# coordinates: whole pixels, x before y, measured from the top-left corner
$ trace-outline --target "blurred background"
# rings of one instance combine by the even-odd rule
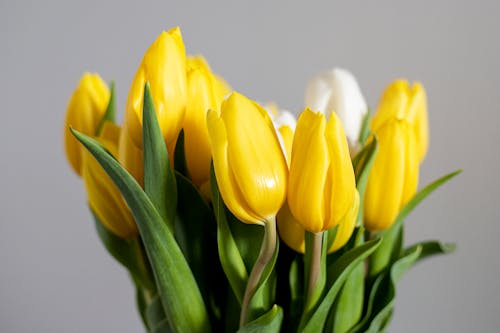
[[[422,81],[427,91],[431,132],[431,147],[421,170],[421,186],[456,168],[464,168],[464,173],[431,196],[407,220],[407,243],[430,239],[457,242],[458,250],[452,255],[432,258],[411,270],[399,283],[396,309],[390,332],[496,332],[500,326],[500,271],[498,238],[500,234],[499,185],[500,154],[498,148],[500,78],[499,1],[331,1],[326,3],[275,1],[222,2],[158,1],[127,2],[121,1],[0,1],[0,93],[2,109],[0,146],[0,332],[143,332],[135,307],[133,288],[126,273],[105,251],[98,238],[88,209],[81,180],[74,174],[65,160],[62,136],[65,111],[69,97],[84,71],[99,72],[105,80],[115,79],[120,121],[130,83],[144,52],[161,31],[179,25],[189,54],[203,53],[215,71],[223,76],[237,90],[260,102],[274,101],[281,107],[297,112],[302,109],[305,84],[315,74],[335,66],[347,68],[355,75],[369,104],[374,108],[382,91],[389,82],[399,77]]]

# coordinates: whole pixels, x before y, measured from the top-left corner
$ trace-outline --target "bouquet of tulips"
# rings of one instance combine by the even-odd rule
[[[355,78],[346,70],[334,69],[311,80],[306,91],[306,108],[297,118],[273,104],[262,106],[234,90],[220,77],[213,73],[202,56],[187,56],[179,27],[161,34],[147,50],[131,85],[122,126],[115,123],[114,84],[109,86],[96,74],[85,74],[70,99],[65,124],[65,148],[70,165],[83,180],[98,234],[108,252],[126,268],[135,287],[138,311],[148,332],[384,332],[393,314],[396,284],[404,272],[423,258],[453,250],[453,245],[430,240],[407,246],[403,238],[404,219],[424,198],[459,172],[450,173],[417,191],[419,168],[428,147],[428,123],[425,91],[421,84],[398,80],[390,84],[383,93],[375,113],[371,116]]]

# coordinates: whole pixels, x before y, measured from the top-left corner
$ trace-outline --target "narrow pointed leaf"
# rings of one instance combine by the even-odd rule
[[[180,134],[179,134],[175,148],[174,155],[174,162],[175,170],[177,171],[184,176],[188,178],[190,178],[189,173],[187,168],[187,164],[185,155],[184,134],[184,130],[181,130]]]
[[[396,285],[404,273],[411,267],[412,267],[421,254],[422,247],[418,246],[412,249],[412,252],[407,253],[392,265],[389,275],[386,275],[385,282],[381,282],[388,287],[378,289],[381,291],[377,298],[377,305],[374,311],[372,319],[369,322],[370,325],[366,331],[368,333],[377,333],[383,328],[387,326],[387,322],[392,314],[396,293]]]
[[[244,294],[248,277],[248,273],[228,224],[227,217],[227,211],[223,203],[217,184],[214,172],[212,166],[211,171],[211,186],[213,207],[217,223],[217,234],[219,257],[224,271],[229,281],[231,287],[240,305],[242,304]]]
[[[364,145],[369,136],[370,132],[370,127],[371,111],[369,108],[367,112],[363,117],[359,140],[358,140],[361,145]]]
[[[177,200],[175,177],[174,171],[170,165],[168,153],[163,138],[160,127],[157,120],[153,101],[150,90],[149,83],[146,83],[144,89],[143,120],[143,140],[144,162],[144,185],[145,191],[161,217],[172,231],[174,228],[174,221],[176,212]]]
[[[166,320],[166,316],[164,312],[162,303],[160,298],[158,294],[155,297],[151,299],[146,309],[146,314],[145,312],[147,322],[149,327],[152,328],[158,327],[162,322]]]
[[[97,141],[75,130],[71,129],[76,138],[87,148],[101,165],[120,190],[132,212],[138,225],[139,231],[146,247],[146,251],[152,267],[164,309],[171,327],[174,331],[193,332],[210,332],[208,316],[200,292],[186,261],[170,230],[166,225],[149,198],[136,181]]]
[[[374,251],[380,243],[380,239],[376,239],[365,243],[348,251],[332,264],[328,268],[328,274],[333,277],[332,279],[333,283],[323,299],[312,315],[308,322],[298,331],[305,333],[321,332],[325,324],[330,309],[340,289],[349,275],[358,264],[360,263]]]
[[[364,205],[364,196],[366,189],[370,172],[372,168],[378,149],[378,139],[374,136],[370,143],[366,146],[363,149],[353,160],[353,167],[355,172],[356,184],[359,195],[360,201],[358,214],[356,224],[358,226],[362,226],[363,224],[364,213],[363,209]]]
[[[415,194],[411,200],[402,208],[395,220],[391,228],[397,228],[404,220],[413,209],[430,194],[453,178],[463,171],[460,169],[441,177],[433,182],[429,184]]]
[[[365,263],[361,261],[353,270],[347,279],[342,288],[339,295],[335,301],[330,315],[331,329],[332,332],[344,333],[353,327],[361,319],[364,302],[365,280]],[[359,228],[355,237],[354,246],[358,246],[364,243],[364,228]]]
[[[110,98],[105,112],[97,127],[96,133],[94,134],[99,135],[101,132],[105,122],[109,121],[113,123],[115,122],[115,85],[114,81],[110,81]]]
[[[271,333],[279,333],[280,331],[284,315],[281,307],[275,304],[271,309],[260,317],[246,324],[244,327],[237,331],[239,333],[258,333],[262,332]]]

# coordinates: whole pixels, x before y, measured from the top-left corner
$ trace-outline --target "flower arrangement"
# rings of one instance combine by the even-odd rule
[[[312,79],[306,90],[306,108],[297,118],[274,105],[262,106],[237,92],[212,70],[202,56],[187,56],[179,27],[161,34],[147,50],[133,80],[128,96],[123,125],[115,124],[114,84],[107,85],[97,74],[84,74],[70,99],[65,122],[64,137],[67,158],[74,171],[82,177],[98,234],[108,252],[128,270],[136,290],[138,311],[148,332],[381,332],[386,330],[392,316],[397,281],[412,265],[427,257],[452,251],[455,246],[427,240],[407,247],[404,241],[404,219],[430,193],[460,172],[450,173],[417,191],[420,164],[426,155],[429,137],[425,89],[420,84],[397,79],[385,89],[375,113],[371,115],[355,78],[347,70],[335,69]]]

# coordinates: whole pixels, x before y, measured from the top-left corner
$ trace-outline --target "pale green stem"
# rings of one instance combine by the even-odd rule
[[[242,327],[246,324],[248,313],[248,308],[250,301],[256,290],[263,272],[265,268],[272,258],[276,250],[277,237],[276,232],[276,218],[272,217],[264,223],[265,230],[260,252],[258,257],[249,276],[242,304],[240,316],[240,327]]]
[[[322,242],[323,240],[323,232],[313,234],[311,250],[312,250],[309,271],[309,277],[307,295],[307,301],[308,307],[313,305],[317,301],[312,298],[317,298],[318,295],[315,295],[314,291],[316,286],[321,269]]]

